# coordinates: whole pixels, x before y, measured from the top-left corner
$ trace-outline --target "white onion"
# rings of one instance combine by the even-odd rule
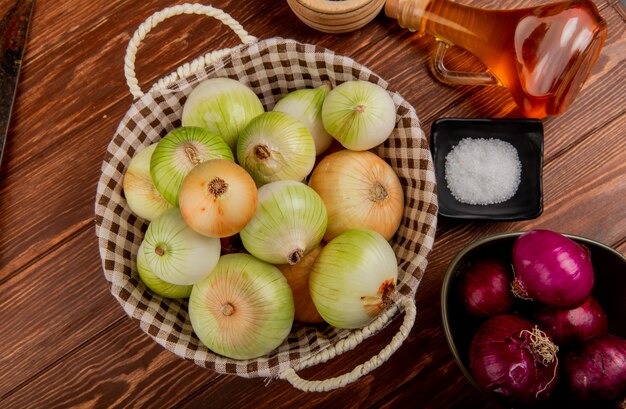
[[[220,159],[213,159],[194,167],[184,180],[179,193],[179,204],[181,213],[186,223],[197,232],[206,236],[219,238],[231,236],[239,232],[249,221],[255,213],[257,204],[257,190],[254,180],[242,167],[228,160]]]
[[[259,188],[257,209],[253,217],[240,234],[245,249],[259,259],[274,264],[297,264],[302,257],[318,245],[322,239],[327,225],[327,212],[321,199],[315,191],[303,183],[292,181],[277,181],[265,185]]]
[[[365,81],[348,81],[331,90],[325,99],[322,110],[322,118],[325,129],[347,149],[359,151],[373,148],[388,139],[395,126],[396,114],[395,105],[388,92],[378,85]]]
[[[154,185],[150,173],[150,159],[157,145],[156,143],[141,150],[132,158],[124,175],[123,184],[124,194],[129,207],[134,214],[146,220],[150,221],[156,218],[166,210],[172,207],[159,193]]]
[[[213,133],[220,135],[235,153],[238,138],[240,133],[253,118],[264,112],[264,108],[260,100],[250,88],[238,81],[227,78],[212,78],[202,82],[193,89],[184,104],[182,115],[182,126],[196,126],[204,128]]]
[[[149,225],[143,241],[145,255],[148,267],[161,279],[172,284],[183,285],[192,285],[209,275],[217,263],[220,256],[221,245],[219,239],[204,236],[191,229],[184,221],[177,207],[166,211]]]
[[[312,89],[301,89],[290,92],[279,100],[272,110],[282,112],[289,114],[303,122],[310,132],[313,138],[315,145],[316,155],[320,155],[330,147],[333,141],[333,137],[324,129],[321,114],[324,100],[331,88],[329,82]]]
[[[158,295],[163,297],[176,299],[179,298],[187,298],[191,293],[192,287],[191,285],[183,286],[171,284],[160,279],[149,267],[146,260],[143,243],[142,243],[138,250],[136,263],[138,274],[142,282],[153,292]]]
[[[398,271],[395,253],[387,241],[378,233],[365,229],[352,229],[341,234],[329,242],[322,250],[315,261],[310,276],[309,283],[312,300],[323,319],[331,325],[341,328],[358,328],[367,325],[390,303],[395,291]]]
[[[301,121],[288,114],[280,112],[268,112],[255,117],[242,132],[237,143],[237,158],[240,165],[247,170],[259,186],[271,182],[279,180],[289,180],[302,181],[311,171],[315,163],[315,145],[310,132]]]
[[[214,270],[207,278],[194,285],[189,302],[189,314],[194,332],[207,348],[221,355],[235,359],[251,359],[270,353],[284,341],[291,329],[294,316],[294,306],[292,293],[286,280],[276,267],[257,259],[250,255],[240,254],[223,255]]]
[[[399,227],[404,211],[404,195],[401,183],[393,169],[383,159],[371,152],[365,151],[358,152],[347,150],[343,150],[326,156],[316,167],[309,180],[309,185],[321,196],[328,212],[328,227],[323,240],[329,241],[344,231],[353,228],[368,228],[381,234],[385,239],[390,240]]]

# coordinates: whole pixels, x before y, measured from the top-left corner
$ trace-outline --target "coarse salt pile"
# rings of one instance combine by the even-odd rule
[[[521,175],[521,165],[517,151],[510,143],[498,139],[470,138],[464,138],[454,147],[446,157],[445,164],[445,178],[449,189],[456,200],[463,203],[475,205],[486,205],[504,202],[514,196],[519,186]]]

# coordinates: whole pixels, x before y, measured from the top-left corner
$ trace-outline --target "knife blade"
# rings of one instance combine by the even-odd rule
[[[34,6],[34,0],[18,0],[7,13],[6,13],[0,22],[0,163],[1,163],[8,130],[10,118],[14,101],[27,37],[32,13]]]

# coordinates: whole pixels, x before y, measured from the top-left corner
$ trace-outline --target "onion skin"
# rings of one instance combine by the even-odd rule
[[[248,252],[259,259],[272,264],[297,264],[303,256],[319,245],[326,229],[328,220],[326,209],[322,200],[316,192],[305,184],[293,181],[283,180],[264,185],[258,189],[258,203],[256,211],[253,217],[240,233],[240,237],[245,248]]]
[[[219,239],[204,236],[196,232],[186,224],[178,208],[173,208],[166,211],[156,219],[151,222],[146,231],[143,242],[144,252],[147,265],[154,274],[163,281],[178,285],[191,285],[201,280],[211,273],[220,258],[221,246]]]
[[[150,173],[150,161],[152,154],[157,146],[157,142],[138,152],[131,160],[127,169],[124,175],[123,184],[123,188],[126,200],[132,212],[136,215],[146,220],[150,221],[158,217],[166,210],[173,207],[158,192],[152,180]]]
[[[563,346],[588,339],[595,336],[607,334],[608,329],[608,324],[606,314],[595,298],[591,297],[577,308],[567,310],[563,309],[558,309],[544,305],[536,306],[533,315],[533,319],[543,327],[550,335],[558,345]]]
[[[594,274],[589,250],[561,234],[547,230],[531,230],[518,237],[514,244],[512,258],[516,278],[513,283],[514,293],[523,298],[530,298],[545,304],[559,308],[575,308],[582,304],[592,293],[594,281]]]
[[[534,353],[529,333],[535,329],[535,324],[518,316],[510,314],[502,314],[490,318],[481,325],[472,340],[470,347],[470,366],[472,374],[478,385],[512,403],[532,404],[549,398],[557,384],[559,367],[555,349],[552,356],[553,360],[545,365],[539,356]],[[555,344],[547,344],[555,348]]]
[[[189,301],[189,314],[194,332],[209,349],[221,355],[235,359],[251,359],[268,354],[278,347],[288,335],[292,327],[294,315],[294,308],[292,292],[285,278],[275,266],[261,261],[248,254],[231,254],[222,256],[212,273],[206,278],[193,286]]]
[[[156,188],[163,197],[171,204],[177,207],[180,188],[186,175],[197,165],[207,160],[221,158],[234,161],[234,157],[228,145],[218,134],[214,134],[202,128],[196,127],[179,127],[169,132],[158,144],[151,158],[150,173]]]
[[[236,80],[228,78],[212,78],[203,81],[192,90],[185,102],[182,113],[182,126],[195,126],[203,128],[222,137],[235,153],[239,135],[251,120],[264,112],[264,108],[258,96],[246,85]]]
[[[301,181],[312,172],[315,162],[315,145],[312,135],[303,122],[288,114],[277,111],[264,113],[254,118],[240,134],[237,144],[237,158],[240,165],[249,172],[259,186],[279,180],[288,180]]]
[[[298,264],[294,265],[285,264],[277,265],[287,280],[292,290],[294,299],[295,311],[295,320],[304,323],[323,323],[324,321],[317,310],[311,298],[309,287],[309,277],[313,264],[323,247],[321,243],[318,247],[306,254]]]
[[[462,298],[464,307],[467,312],[475,316],[484,318],[508,312],[512,309],[514,302],[514,297],[510,290],[510,283],[513,275],[503,262],[493,259],[482,259],[473,261],[464,266],[459,282],[458,290]]]
[[[220,238],[232,236],[242,230],[255,213],[258,199],[256,184],[250,175],[240,166],[231,161],[222,159],[213,159],[195,166],[185,178],[179,192],[179,199],[180,211],[185,222],[197,232],[206,236]]]
[[[602,400],[621,400],[626,398],[626,340],[611,334],[606,334],[583,342],[576,345],[563,356],[563,383],[569,392],[572,399],[585,401]]]
[[[374,153],[367,151],[358,152],[347,150],[342,150],[325,157],[314,169],[309,180],[309,186],[315,190],[323,200],[328,212],[328,226],[323,240],[330,241],[338,235],[352,228],[365,228],[376,231],[388,240],[392,238],[400,225],[404,210],[404,194],[401,183],[393,169],[382,159]]]
[[[324,101],[322,108],[322,119],[325,130],[342,144],[345,148],[356,151],[363,151],[371,149],[382,143],[389,138],[395,126],[396,116],[396,109],[393,100],[387,91],[378,85],[367,81],[355,80],[342,83],[329,92]]]
[[[311,296],[316,308],[325,321],[338,328],[360,328],[370,323],[389,305],[395,292],[398,273],[396,256],[390,244],[378,233],[365,229],[351,229],[336,237],[323,248],[314,263],[309,279]]]
[[[316,155],[320,155],[329,148],[334,140],[332,136],[327,133],[323,126],[321,115],[321,111],[324,99],[331,89],[330,84],[327,82],[313,89],[300,89],[292,91],[280,99],[272,110],[289,114],[298,119],[309,129],[314,140]]]
[[[138,250],[136,258],[136,265],[138,274],[141,280],[151,291],[160,296],[163,297],[175,299],[188,298],[192,290],[192,286],[181,286],[169,283],[162,280],[148,267],[142,243]]]

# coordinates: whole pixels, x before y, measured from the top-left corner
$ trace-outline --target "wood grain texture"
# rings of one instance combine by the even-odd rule
[[[107,292],[107,283],[96,275],[87,273],[75,266],[92,265],[99,262],[99,255],[90,249],[97,245],[92,229],[79,234],[72,240],[65,244],[3,284],[0,302],[0,321],[4,323],[12,323],[11,330],[0,332],[0,345],[7,346],[0,358],[0,397],[10,394],[13,389],[18,388],[31,377],[90,339],[120,318],[116,302]],[[23,311],[31,309],[33,305],[40,305],[38,314],[29,314],[16,321]]]
[[[526,221],[501,223],[463,222],[440,218],[434,247],[416,297],[418,320],[406,343],[383,366],[357,382],[330,393],[302,393],[281,380],[246,379],[209,372],[164,350],[138,328],[112,297],[102,273],[93,224],[94,197],[102,159],[110,139],[132,100],[125,83],[122,62],[128,41],[138,24],[157,10],[180,3],[164,0],[128,1],[40,0],[36,5],[14,113],[0,173],[0,408],[122,407],[231,408],[249,407],[444,408],[500,407],[465,381],[447,346],[441,322],[440,290],[445,270],[456,253],[467,244],[487,234],[541,227],[585,236],[626,251],[626,84],[625,21],[616,4],[602,12],[609,25],[608,41],[582,93],[566,114],[545,120],[544,212],[538,219]],[[427,136],[433,121],[443,117],[516,117],[518,112],[505,88],[451,87],[437,82],[426,67],[434,49],[434,39],[406,31],[382,14],[358,32],[334,35],[317,32],[296,19],[285,1],[211,0],[210,4],[226,10],[257,38],[282,37],[319,45],[351,57],[383,77],[415,107]],[[181,16],[164,22],[148,35],[137,56],[137,77],[143,90],[181,64],[211,50],[234,46],[238,39],[227,29],[201,16]],[[354,350],[300,374],[307,379],[322,379],[344,373],[378,352],[400,327],[398,319]],[[453,47],[447,55],[448,66],[461,69],[481,69],[474,57]],[[466,4],[502,8],[497,0],[464,0]],[[516,7],[549,2],[544,0],[523,0]],[[0,11],[8,9],[13,0],[0,0]]]

